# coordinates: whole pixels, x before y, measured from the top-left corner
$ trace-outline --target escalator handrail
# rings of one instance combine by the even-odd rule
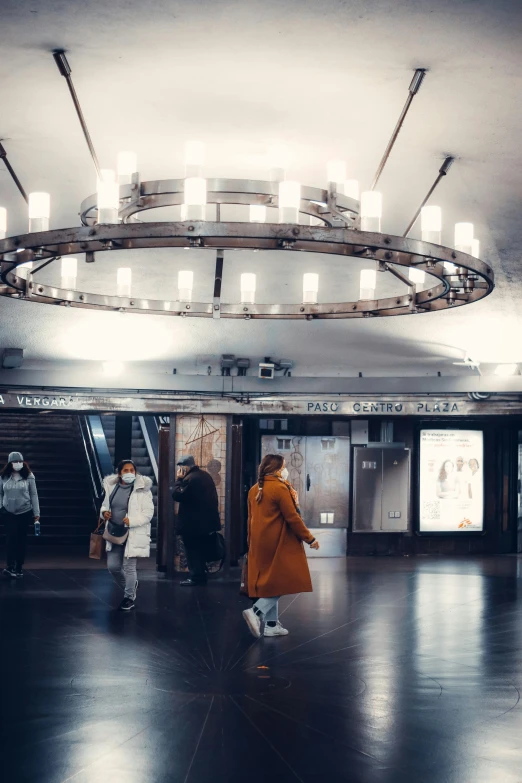
[[[98,499],[100,498],[102,490],[102,479],[94,445],[92,441],[92,435],[86,417],[78,416],[79,428],[89,469],[92,488],[92,500],[95,513],[97,513]],[[95,469],[93,471],[93,464]]]
[[[95,457],[101,484],[105,476],[113,474],[114,470],[113,462],[110,453],[100,415],[90,415],[86,417],[89,432],[90,440]]]
[[[159,431],[157,417],[151,416],[144,417],[140,415],[138,418],[147,450],[149,458],[157,484],[158,482],[158,458],[159,442],[158,429]]]

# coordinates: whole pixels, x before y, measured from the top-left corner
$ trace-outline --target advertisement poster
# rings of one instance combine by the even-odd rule
[[[483,431],[448,429],[423,429],[420,434],[420,532],[479,532],[483,530]]]

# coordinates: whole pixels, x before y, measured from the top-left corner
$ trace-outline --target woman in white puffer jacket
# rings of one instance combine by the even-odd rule
[[[104,535],[107,553],[107,566],[114,579],[124,590],[124,597],[119,607],[120,610],[127,611],[134,609],[138,584],[137,575],[137,558],[150,556],[151,520],[154,514],[154,507],[151,489],[152,483],[151,479],[138,473],[132,460],[123,460],[118,466],[115,474],[105,478],[103,483],[105,495],[100,513],[106,524]]]

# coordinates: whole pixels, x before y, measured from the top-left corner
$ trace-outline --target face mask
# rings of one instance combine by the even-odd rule
[[[127,484],[131,484],[135,481],[136,477],[136,475],[132,473],[127,473],[122,476],[122,478],[123,482]]]
[[[13,462],[12,465],[14,470],[18,472],[18,471],[22,470],[23,466],[23,462]]]
[[[287,468],[286,467],[282,469],[281,474],[281,478],[285,481],[287,481],[289,476],[289,472]]]

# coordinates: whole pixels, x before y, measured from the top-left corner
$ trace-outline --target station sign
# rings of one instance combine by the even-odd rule
[[[308,398],[303,395],[287,396],[254,397],[229,395],[212,397],[186,393],[181,394],[129,393],[94,393],[76,392],[68,393],[56,390],[12,392],[0,390],[0,410],[12,410],[101,413],[186,414],[217,414],[277,416],[297,415],[358,417],[379,416],[395,417],[400,416],[433,417],[505,415],[522,415],[522,403],[517,396],[510,400],[504,397],[497,401],[495,397],[482,401],[471,400],[465,395],[457,395],[434,397],[423,395],[392,395],[367,397],[354,395],[329,395]]]

